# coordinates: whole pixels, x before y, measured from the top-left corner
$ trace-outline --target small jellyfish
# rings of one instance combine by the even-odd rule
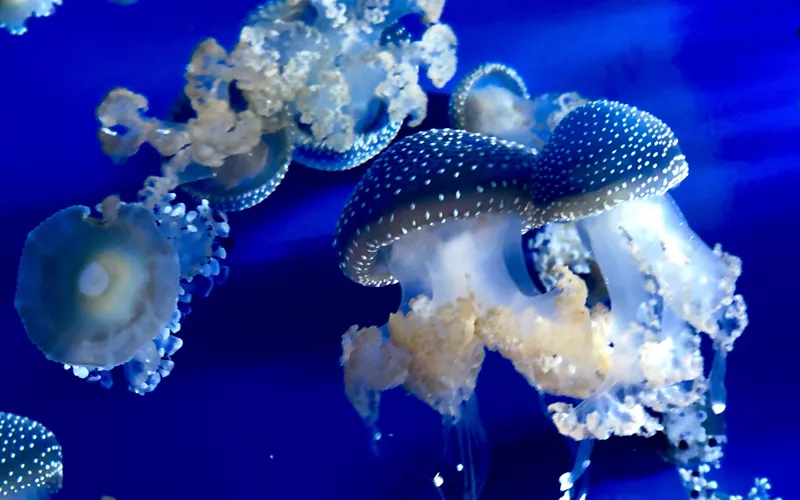
[[[198,201],[207,200],[216,209],[224,212],[241,211],[252,207],[264,201],[278,186],[285,176],[291,162],[293,146],[287,130],[281,130],[277,132],[262,135],[261,139],[250,151],[226,157],[220,167],[211,167],[195,163],[187,164],[180,176],[180,188]],[[169,123],[184,123],[197,117],[190,101],[185,95],[173,108],[168,117]],[[244,98],[236,86],[231,84],[228,88],[232,107],[241,112],[246,106],[243,102]]]
[[[182,322],[189,315],[194,297],[207,297],[215,285],[225,283],[229,269],[221,263],[227,256],[226,245],[230,230],[226,214],[212,209],[207,201],[203,201],[193,210],[187,210],[183,203],[174,203],[176,195],[171,193],[162,198],[153,208],[158,229],[172,245],[178,256],[180,268],[180,288],[178,292],[178,302],[170,320],[150,342],[146,342],[123,366],[129,390],[141,395],[151,392],[172,372],[175,364],[172,357],[183,346],[183,340],[176,335],[181,331]],[[75,375],[109,389],[113,384],[109,368],[77,366],[66,365]]]
[[[62,5],[62,0],[0,0],[0,28],[4,28],[9,31],[12,35],[22,35],[27,32],[26,21],[32,17],[47,17],[53,14],[55,7]]]
[[[460,83],[450,100],[450,119],[454,127],[521,143],[532,148],[541,148],[564,116],[572,110],[588,101],[575,92],[561,94],[553,93],[543,94],[531,99],[526,84],[516,71],[509,67],[498,63],[486,63],[471,71]]]
[[[0,497],[16,500],[50,499],[50,494],[56,493],[61,489],[63,480],[62,450],[54,434],[41,424],[26,417],[0,411],[0,438],[3,444],[0,450],[0,477],[4,478],[0,484]]]
[[[524,147],[499,140],[457,130],[436,130],[417,133],[390,146],[370,166],[344,208],[337,227],[335,244],[341,270],[351,279],[365,286],[383,286],[399,282],[402,288],[402,305],[383,327],[353,328],[343,336],[343,358],[346,396],[369,426],[377,421],[381,392],[400,386],[441,414],[446,423],[455,423],[464,460],[465,499],[477,497],[484,478],[474,466],[484,438],[476,416],[474,393],[485,350],[476,325],[485,307],[512,300],[518,288],[507,269],[503,251],[510,250],[513,256],[510,260],[517,274],[526,273],[520,240],[530,203],[528,193],[534,156]]]
[[[158,228],[154,214],[138,204],[121,204],[117,198],[110,197],[101,206],[102,220],[91,217],[91,210],[84,206],[74,206],[60,211],[44,221],[27,236],[20,261],[15,305],[29,337],[48,359],[69,365],[108,368],[128,362],[144,344],[151,341],[171,322],[179,294],[180,267],[178,255],[174,247]]]
[[[182,184],[180,188],[197,200],[208,200],[216,209],[227,212],[246,210],[262,202],[274,191],[283,179],[291,162],[292,145],[285,131],[263,135],[261,140],[251,151],[226,158],[222,166],[217,168],[204,167],[197,165],[187,167],[187,177],[195,169],[198,180]]]

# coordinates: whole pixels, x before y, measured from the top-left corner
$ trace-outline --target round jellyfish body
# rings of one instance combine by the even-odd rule
[[[32,17],[47,17],[53,14],[55,7],[62,4],[62,0],[0,0],[0,28],[4,28],[14,35],[22,35],[27,32],[26,21]]]
[[[49,499],[51,494],[58,492],[62,488],[63,474],[62,450],[54,434],[41,424],[26,417],[0,411],[0,439],[4,442],[0,452],[0,475],[4,479],[0,484],[0,496],[13,500],[24,500]]]
[[[475,447],[475,454],[465,457],[466,498],[475,498],[482,482],[481,472],[476,472],[474,462],[484,441],[474,404],[474,392],[485,352],[477,327],[484,304],[504,303],[522,296],[514,276],[526,273],[520,237],[526,222],[530,173],[534,157],[520,145],[457,130],[435,130],[418,133],[390,146],[371,165],[348,202],[338,223],[335,245],[342,271],[353,280],[367,286],[401,285],[403,294],[401,306],[383,327],[351,328],[343,338],[343,358],[346,394],[360,415],[372,426],[377,420],[381,392],[400,386],[441,414],[446,422],[455,423],[460,437],[456,442],[463,456]]]
[[[169,240],[158,230],[153,212],[137,204],[119,204],[118,200],[111,198],[102,204],[103,220],[92,218],[88,207],[74,206],[58,212],[43,222],[29,234],[23,249],[19,269],[15,305],[30,339],[51,360],[70,365],[108,368],[127,362],[145,344],[153,340],[171,322],[179,293],[180,267],[178,256]]]
[[[561,94],[555,93],[543,94],[531,99],[525,82],[516,71],[509,67],[498,63],[486,63],[471,71],[460,83],[450,100],[450,118],[454,127],[517,142],[532,148],[538,148],[544,145],[552,131],[566,114],[587,101],[575,92]]]
[[[353,122],[352,143],[343,149],[318,141],[313,131],[314,123],[307,123],[302,114],[297,115],[295,122],[295,133],[296,149],[293,157],[294,161],[311,168],[330,171],[338,171],[351,169],[361,165],[373,158],[387,147],[396,137],[402,125],[402,121],[392,121],[386,103],[375,95],[375,90],[385,77],[383,67],[359,65],[356,60],[363,54],[355,53],[351,55],[343,55],[340,63],[342,79],[340,88],[332,86],[328,99],[335,101],[335,92],[344,92],[345,86],[349,87],[349,102],[342,106],[342,111]],[[394,23],[378,33],[380,46],[396,50],[411,42],[411,36],[402,25]],[[374,43],[374,40],[363,40],[359,43]],[[376,38],[374,32],[370,38]]]
[[[183,321],[191,311],[191,304],[195,296],[205,297],[209,295],[215,284],[221,284],[227,279],[228,268],[221,263],[227,256],[224,244],[230,230],[225,213],[213,210],[205,199],[193,210],[188,211],[183,203],[174,203],[176,195],[172,193],[163,197],[153,208],[159,230],[172,245],[179,258],[180,272],[180,288],[178,292],[178,301],[170,320],[153,339],[138,349],[130,360],[124,363],[124,372],[130,391],[140,394],[151,393],[174,368],[173,356],[183,345],[182,339],[178,337]],[[76,376],[109,388],[114,384],[109,369],[66,365]]]

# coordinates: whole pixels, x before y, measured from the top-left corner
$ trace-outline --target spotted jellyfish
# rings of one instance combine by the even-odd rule
[[[41,424],[26,417],[0,411],[0,479],[0,497],[12,500],[45,500],[50,498],[50,494],[59,492],[62,488],[63,476],[62,450],[54,434]]]
[[[358,284],[380,287],[400,282],[402,289],[402,305],[383,327],[351,328],[342,338],[346,396],[371,429],[377,428],[381,392],[400,386],[439,413],[447,426],[455,426],[463,460],[464,498],[476,498],[482,485],[484,471],[474,465],[485,452],[474,392],[486,350],[477,330],[477,322],[486,307],[512,302],[521,296],[516,279],[526,274],[520,236],[526,225],[533,155],[521,145],[458,130],[434,130],[415,134],[390,146],[372,164],[355,189],[341,215],[336,232],[335,247],[343,273]]]
[[[450,120],[453,127],[496,137],[520,143],[532,148],[542,147],[558,124],[570,111],[587,102],[578,92],[558,93],[545,93],[532,98],[524,81],[514,69],[499,63],[484,63],[471,71],[459,83],[450,100]]]
[[[707,246],[689,227],[668,192],[688,176],[688,164],[671,129],[653,115],[624,104],[602,100],[579,107],[565,117],[536,157],[533,226],[571,222],[582,242],[577,253],[585,259],[591,257],[603,279],[609,300],[586,307],[588,292],[586,284],[564,265],[548,270],[556,284],[546,295],[552,302],[547,308],[535,304],[531,313],[507,307],[496,308],[482,329],[486,345],[509,359],[529,383],[545,395],[562,397],[547,408],[560,433],[581,442],[583,450],[573,472],[562,477],[562,489],[569,491],[588,463],[591,440],[618,435],[653,435],[664,427],[654,413],[680,412],[701,400],[708,389],[714,412],[724,412],[724,359],[748,322],[743,300],[735,291],[735,282],[742,270],[739,259]],[[712,338],[716,351],[708,380],[704,376],[700,332]],[[566,321],[572,322],[573,327],[556,337],[545,334]]]

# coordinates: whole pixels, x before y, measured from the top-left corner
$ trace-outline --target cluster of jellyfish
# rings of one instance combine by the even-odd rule
[[[264,201],[279,185],[292,161],[318,170],[336,171],[354,168],[373,158],[395,138],[403,122],[416,127],[427,115],[427,97],[418,80],[422,68],[435,87],[443,87],[455,73],[457,39],[449,26],[440,22],[444,0],[401,0],[383,1],[279,0],[262,5],[246,19],[238,44],[229,53],[212,38],[198,44],[187,67],[184,93],[165,121],[147,116],[148,100],[125,87],[111,90],[97,109],[101,148],[115,162],[123,162],[147,143],[162,155],[161,175],[146,178],[137,201],[125,202],[113,194],[94,207],[72,206],[55,213],[30,232],[23,247],[19,268],[15,305],[29,338],[46,358],[61,364],[78,377],[110,389],[114,367],[122,366],[128,389],[137,394],[151,393],[174,368],[173,356],[184,344],[178,335],[196,297],[204,297],[227,278],[226,258],[230,231],[227,213],[248,209]],[[3,481],[2,495],[26,487],[25,495],[53,493],[61,488],[60,450],[50,433],[54,461],[33,460],[47,468],[29,484],[26,477],[11,490],[16,469],[35,470],[23,454],[11,454],[0,466],[9,468],[9,479]],[[48,16],[58,1],[0,2],[0,24],[16,35],[24,33],[24,20],[33,15]],[[196,201],[195,209],[176,200],[180,193]],[[20,416],[22,425],[39,426]]]
[[[688,164],[668,126],[648,113],[622,103],[587,99],[574,92],[531,97],[521,76],[501,64],[484,64],[462,79],[450,101],[451,129],[423,131],[392,144],[403,124],[418,126],[426,116],[428,98],[420,84],[420,70],[439,89],[455,76],[457,37],[441,19],[445,0],[277,0],[261,6],[246,19],[237,44],[229,51],[210,38],[197,46],[186,69],[183,96],[164,120],[148,116],[148,98],[124,87],[111,90],[97,109],[102,150],[119,163],[149,144],[163,156],[160,175],[147,177],[136,201],[127,203],[112,194],[95,207],[73,206],[55,213],[30,232],[22,251],[15,304],[29,338],[44,355],[81,378],[110,388],[113,368],[122,365],[128,388],[139,395],[153,391],[174,368],[173,357],[184,342],[177,336],[193,302],[227,278],[228,215],[260,204],[279,186],[292,161],[316,170],[349,170],[374,159],[345,206],[336,229],[334,246],[343,274],[364,286],[402,285],[402,304],[383,327],[351,328],[342,338],[345,395],[378,441],[381,393],[399,386],[431,407],[458,436],[464,498],[478,498],[486,477],[474,467],[472,446],[484,438],[474,394],[486,350],[502,354],[538,393],[559,433],[578,443],[574,469],[560,477],[564,499],[583,497],[593,441],[618,436],[665,434],[672,445],[667,457],[676,464],[691,498],[741,498],[721,493],[707,474],[719,464],[724,435],[726,357],[747,324],[745,304],[734,288],[742,267],[738,258],[704,244],[689,228],[668,192],[688,176]],[[0,434],[42,432],[29,451],[2,457],[0,493],[59,491],[62,476],[61,451],[51,432],[25,418],[0,413]],[[21,35],[27,17],[49,15],[58,0],[0,1],[0,26]],[[758,478],[748,499],[770,499],[768,481]],[[703,335],[713,343],[714,353],[708,375],[700,348]],[[196,209],[177,201],[178,193],[196,200]]]
[[[342,337],[345,394],[365,421],[375,441],[382,439],[379,423],[381,392],[400,387],[431,407],[458,436],[462,498],[478,498],[485,479],[470,461],[483,434],[475,405],[475,389],[486,350],[498,352],[536,390],[558,433],[577,443],[574,468],[560,477],[561,499],[586,498],[592,442],[616,436],[666,436],[671,446],[663,455],[677,466],[689,498],[714,499],[744,498],[722,493],[707,474],[720,463],[724,434],[726,358],[748,323],[745,302],[734,292],[742,261],[716,246],[710,249],[689,227],[669,192],[688,176],[688,164],[671,129],[653,115],[624,103],[586,99],[577,93],[545,94],[531,99],[523,80],[510,68],[494,63],[480,66],[463,79],[450,100],[451,129],[423,131],[390,145],[367,169],[340,216],[334,245],[342,272],[358,284],[377,287],[400,283],[402,304],[382,327],[351,328]],[[769,482],[759,477],[746,498],[769,500]],[[700,348],[704,335],[714,347],[709,370]],[[438,489],[443,483],[439,473],[429,480]]]

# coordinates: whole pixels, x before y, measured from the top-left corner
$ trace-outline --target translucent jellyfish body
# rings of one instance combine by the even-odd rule
[[[172,318],[179,291],[180,265],[175,249],[159,230],[152,212],[138,205],[120,205],[113,199],[103,206],[103,220],[91,218],[89,207],[79,206],[67,208],[50,217],[30,233],[23,248],[19,271],[15,304],[29,337],[47,358],[60,363],[91,367],[113,367],[129,361],[140,347],[153,339]]]
[[[63,474],[62,450],[54,434],[39,423],[26,417],[0,411],[0,439],[3,443],[0,453],[0,475],[4,479],[0,483],[0,496],[12,500],[24,500],[49,499],[51,493],[56,493],[62,488]]]
[[[357,411],[371,425],[377,420],[381,392],[401,385],[452,423],[464,427],[462,451],[481,434],[477,422],[463,419],[465,406],[474,404],[474,391],[484,356],[484,345],[477,328],[483,304],[506,303],[518,289],[505,270],[504,248],[516,248],[517,271],[525,273],[520,237],[524,224],[533,156],[523,147],[496,139],[454,130],[436,130],[415,134],[387,148],[370,167],[345,206],[338,225],[335,243],[341,269],[351,279],[366,286],[382,286],[399,282],[403,291],[402,305],[382,328],[350,329],[342,339],[346,394]],[[473,468],[473,457],[465,457],[465,498],[477,497],[482,478]]]
[[[168,194],[153,207],[159,230],[170,242],[178,255],[180,264],[180,288],[178,294],[178,303],[170,321],[151,342],[146,342],[124,366],[128,388],[139,395],[151,392],[158,386],[162,379],[171,373],[175,365],[172,356],[183,346],[183,340],[176,335],[181,331],[182,323],[191,311],[191,305],[195,297],[207,297],[215,284],[224,283],[228,275],[228,268],[220,263],[228,256],[224,245],[230,230],[226,215],[211,208],[208,202],[204,200],[193,210],[188,211],[183,203],[174,204],[175,194]],[[113,383],[110,371],[105,368],[91,368],[67,365],[75,375],[91,382],[98,382],[108,389]]]
[[[72,207],[57,213],[31,232],[22,253],[18,283],[16,305],[29,336],[49,359],[62,363],[77,376],[107,387],[112,386],[111,369],[122,364],[129,388],[139,394],[152,391],[174,366],[171,356],[182,346],[182,340],[174,335],[180,330],[181,319],[186,316],[193,295],[207,295],[214,283],[225,280],[227,269],[219,263],[226,256],[219,240],[226,236],[229,229],[224,215],[215,215],[206,201],[195,211],[187,212],[184,206],[170,204],[175,195],[168,195],[152,210],[140,204],[122,204],[115,198],[109,198],[96,208],[104,215],[102,220],[91,218],[88,207]]]
[[[499,63],[486,63],[473,70],[461,81],[451,97],[450,106],[450,117],[452,125],[457,128],[518,142],[532,148],[538,148],[544,145],[552,132],[566,114],[588,101],[575,92],[559,94],[555,93],[543,94],[531,99],[526,84],[515,70]]]
[[[0,0],[0,28],[4,28],[14,35],[21,35],[27,32],[26,21],[32,17],[46,17],[53,14],[55,7],[62,4],[62,0]]]

